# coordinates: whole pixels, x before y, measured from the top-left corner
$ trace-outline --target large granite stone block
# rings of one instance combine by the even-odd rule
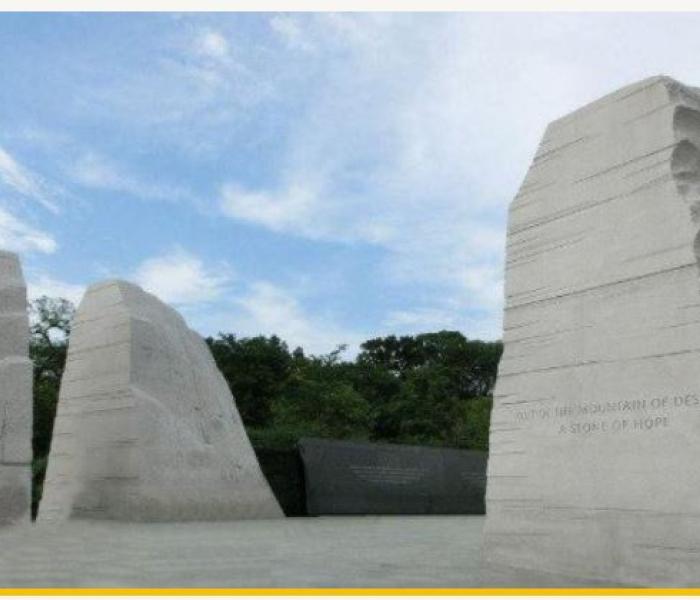
[[[30,466],[32,460],[32,447],[31,443],[32,433],[33,406],[32,397],[32,365],[26,356],[11,356],[0,361],[0,388],[3,401],[0,443],[0,454],[3,464]]]
[[[116,280],[90,286],[80,305],[73,324],[65,373],[63,378],[39,517],[41,521],[87,518],[138,521],[211,520],[282,517],[282,511],[263,476],[228,387],[203,339],[189,328],[176,311],[134,285]]]
[[[0,465],[0,526],[5,526],[29,522],[30,518],[31,498],[31,466],[26,464],[4,464]]]
[[[32,434],[32,365],[28,357],[29,327],[27,309],[26,289],[18,256],[12,253],[0,251],[0,526],[28,520],[30,516],[31,496],[30,492],[32,452],[31,442]]]
[[[700,585],[700,471],[696,464],[700,448],[700,92],[665,77],[654,77],[617,91],[550,124],[509,212],[503,358],[500,365],[491,423],[483,562],[484,582],[493,585]]]

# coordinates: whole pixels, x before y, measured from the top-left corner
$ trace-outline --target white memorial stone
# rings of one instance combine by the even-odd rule
[[[214,520],[280,517],[284,516],[260,469],[228,387],[203,339],[189,328],[176,311],[134,285],[120,281],[111,281],[90,286],[80,305],[72,329],[65,373],[63,378],[39,517],[42,522],[81,518],[145,521]]]
[[[665,77],[655,77],[621,89],[550,124],[523,183],[510,208],[507,247],[504,347],[492,411],[482,571],[485,585],[589,585],[700,586],[700,267],[700,91]]]
[[[26,289],[18,256],[12,253],[0,251],[0,526],[29,520],[31,503],[32,421],[32,364],[28,356],[29,328],[27,309]]]

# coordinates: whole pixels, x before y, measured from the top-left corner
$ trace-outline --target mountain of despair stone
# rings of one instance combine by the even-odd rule
[[[28,357],[29,328],[26,289],[18,256],[12,253],[0,251],[0,526],[29,520],[31,503],[32,421],[32,364]]]
[[[507,246],[504,345],[492,411],[483,562],[484,582],[493,585],[700,585],[700,506],[700,358],[700,91],[665,77],[654,77],[617,91],[550,124],[521,187],[510,207]]]
[[[77,311],[71,335],[39,515],[41,522],[81,518],[145,521],[212,520],[283,517],[282,512],[261,471],[229,389],[202,337],[189,329],[181,316],[173,309],[135,285],[120,281],[110,281],[89,287]]]

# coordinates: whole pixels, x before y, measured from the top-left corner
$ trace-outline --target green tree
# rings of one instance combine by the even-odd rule
[[[492,398],[488,397],[474,398],[463,404],[463,413],[457,423],[454,433],[454,440],[453,445],[462,448],[487,451],[489,447],[489,436],[490,416],[492,405]]]
[[[398,376],[403,376],[413,368],[424,364],[424,358],[419,345],[415,337],[409,336],[398,337],[392,335],[381,338],[375,338],[368,340],[361,345],[362,352],[357,357],[358,364],[367,364],[380,367]]]
[[[362,351],[357,358],[357,364],[382,368],[405,380],[413,370],[426,366],[440,366],[449,369],[451,377],[458,386],[458,395],[463,398],[483,396],[491,393],[495,380],[497,367],[502,351],[502,342],[485,342],[477,340],[469,340],[458,331],[441,331],[413,336],[374,338],[362,344]]]
[[[340,345],[336,350],[327,355],[308,358],[298,357],[295,363],[293,373],[286,385],[283,394],[275,401],[273,408],[275,424],[287,428],[293,428],[306,435],[314,435],[326,437],[364,439],[369,437],[371,420],[370,407],[366,399],[354,388],[350,377],[352,366],[340,360],[340,356],[346,347]]]
[[[373,420],[372,438],[377,440],[482,447],[488,444],[488,420],[490,416],[490,406],[485,412],[483,398],[491,395],[502,350],[502,342],[486,342],[468,339],[457,331],[441,331],[410,336],[377,338],[365,342],[357,359],[358,374],[356,386],[368,400],[372,408]]]
[[[291,373],[292,361],[287,345],[276,336],[266,337],[238,338],[232,334],[219,334],[218,339],[208,338],[207,341],[218,366],[227,381],[234,396],[238,409],[245,424],[250,427],[264,427],[271,424],[273,400],[280,395]]]
[[[30,304],[30,356],[33,362],[34,391],[33,424],[33,513],[35,517],[41,494],[58,400],[60,384],[65,365],[72,320],[75,312],[74,306],[68,300],[43,297]]]
[[[460,419],[463,403],[460,399],[453,375],[444,365],[426,365],[412,371],[406,378],[395,407],[401,412],[401,419],[399,441],[432,444],[449,444],[454,438],[455,428]]]
[[[48,453],[58,398],[59,389],[66,359],[68,339],[70,334],[71,322],[75,312],[72,304],[68,300],[43,297],[30,304],[31,335],[30,356],[34,365],[34,425],[33,444],[35,456],[44,456]]]
[[[389,441],[397,438],[400,434],[402,416],[398,401],[403,385],[402,380],[393,372],[381,365],[357,361],[352,372],[352,379],[355,390],[368,401],[371,420],[371,439]]]

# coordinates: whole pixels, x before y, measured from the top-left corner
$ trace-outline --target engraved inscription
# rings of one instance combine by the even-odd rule
[[[355,476],[364,481],[376,483],[395,485],[406,485],[420,480],[425,474],[425,469],[406,467],[396,467],[376,465],[350,465],[350,469]]]
[[[518,422],[544,422],[551,421],[560,435],[586,435],[600,433],[636,433],[666,428],[672,426],[675,413],[700,407],[700,394],[694,393],[679,394],[617,401],[577,403],[560,403],[545,407],[517,410],[515,417]]]

